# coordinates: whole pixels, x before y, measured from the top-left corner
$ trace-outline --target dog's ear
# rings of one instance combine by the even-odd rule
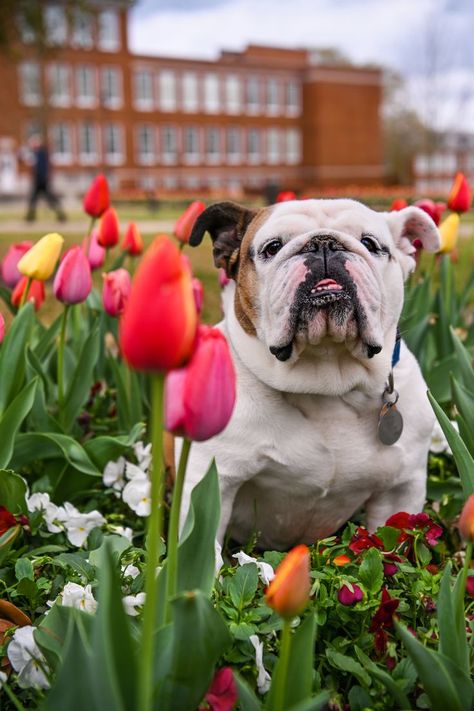
[[[406,277],[414,268],[415,264],[412,258],[416,251],[416,241],[426,250],[432,252],[438,251],[440,247],[440,235],[438,229],[430,216],[423,210],[415,206],[410,206],[398,211],[393,211],[386,214],[386,219],[395,242],[395,244],[402,256],[402,266]]]
[[[231,202],[222,202],[210,206],[201,213],[194,224],[189,240],[190,246],[196,246],[200,244],[206,231],[210,233],[213,243],[213,254],[216,267],[223,267],[230,278],[234,278],[237,272],[240,246],[243,237],[250,223],[257,214],[257,210],[252,210]]]

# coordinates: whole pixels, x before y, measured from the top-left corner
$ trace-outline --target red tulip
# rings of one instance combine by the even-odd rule
[[[454,212],[461,213],[468,211],[471,205],[471,193],[468,181],[464,174],[460,172],[458,172],[455,177],[454,183],[448,197],[448,208]]]
[[[199,316],[201,314],[204,298],[204,289],[202,284],[200,280],[196,278],[192,278],[192,286],[194,298],[195,299],[196,309]]]
[[[285,618],[291,618],[303,612],[308,602],[311,587],[310,570],[310,557],[309,550],[306,545],[301,544],[291,550],[276,569],[275,577],[266,590],[266,604],[273,609],[281,616]]]
[[[276,198],[276,203],[294,200],[298,199],[297,198],[296,194],[292,191],[283,191],[279,192]]]
[[[108,208],[103,214],[99,224],[98,233],[98,243],[103,247],[107,249],[111,248],[117,245],[119,241],[120,229],[118,217],[115,208]]]
[[[232,711],[238,699],[238,693],[236,684],[230,667],[225,667],[216,671],[211,685],[205,696],[206,707],[213,711]],[[200,706],[199,711],[204,707]]]
[[[17,264],[27,251],[29,251],[33,245],[33,241],[24,241],[10,246],[6,254],[3,258],[1,264],[1,274],[3,282],[10,288],[14,288],[21,278],[21,274],[17,268]]]
[[[35,310],[38,311],[45,300],[45,290],[43,281],[33,279],[31,282],[27,298],[28,301],[33,301]],[[11,302],[15,307],[19,308],[22,298],[24,290],[28,282],[28,277],[23,276],[14,289],[11,296]]]
[[[435,202],[429,199],[421,199],[413,204],[423,210],[430,216],[437,226],[440,225],[441,217],[446,208],[446,204],[442,202]]]
[[[197,327],[197,314],[192,290],[191,275],[183,260],[178,247],[165,235],[159,235],[145,254],[138,268],[132,284],[131,294],[122,317],[120,327],[120,342],[125,359],[135,369],[147,371],[165,371],[182,366],[191,355]]]
[[[17,525],[17,522],[15,518],[4,506],[0,506],[0,536],[4,534],[8,530],[13,527]]]
[[[131,278],[129,272],[125,269],[121,268],[116,270],[103,274],[103,289],[102,293],[104,310],[113,317],[117,317],[123,313],[130,295],[131,287]]]
[[[460,517],[458,525],[461,536],[466,542],[474,542],[474,494],[471,494],[465,503]]]
[[[206,207],[204,203],[200,201],[193,201],[186,209],[182,215],[178,219],[175,224],[174,230],[174,234],[182,243],[188,243],[191,232],[197,217],[204,211]]]
[[[83,248],[87,251],[87,255],[90,267],[92,271],[102,267],[104,263],[106,251],[98,242],[98,231],[96,228],[92,230],[90,237],[86,237],[83,241]]]
[[[201,325],[198,329],[194,350],[190,360],[185,367],[170,372],[167,376],[165,388],[165,428],[174,434],[178,434],[197,441],[207,440],[222,431],[227,425],[232,414],[236,396],[235,372],[226,338],[221,331],[213,327]]]
[[[0,312],[0,344],[3,340],[5,335],[5,321],[3,316]]]
[[[144,246],[142,237],[135,223],[131,222],[127,227],[125,234],[124,239],[121,246],[122,250],[127,252],[130,256],[136,256],[140,255],[143,251]]]
[[[99,174],[93,181],[84,197],[83,206],[86,213],[95,218],[99,217],[110,207],[110,196],[108,183],[105,175]]]
[[[342,604],[346,606],[351,606],[362,600],[364,596],[362,589],[356,584],[351,584],[352,590],[350,588],[347,584],[343,584],[338,592],[338,601]]]
[[[91,269],[87,258],[80,246],[73,246],[64,256],[56,273],[53,284],[53,290],[57,299],[66,304],[70,305],[80,303],[86,300],[92,288],[92,282]]]
[[[408,206],[408,204],[406,200],[402,198],[397,198],[399,199],[394,199],[390,207],[390,211],[398,211],[403,209]]]

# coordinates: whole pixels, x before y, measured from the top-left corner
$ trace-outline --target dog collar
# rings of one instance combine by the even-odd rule
[[[398,326],[397,325],[396,338],[395,343],[392,355],[392,369],[396,366],[400,359],[401,336],[400,330]]]

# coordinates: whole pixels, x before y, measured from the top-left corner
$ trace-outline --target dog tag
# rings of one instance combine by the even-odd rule
[[[403,431],[403,419],[395,404],[385,403],[382,408],[380,413],[378,427],[378,435],[381,442],[386,445],[391,445],[398,441]]]

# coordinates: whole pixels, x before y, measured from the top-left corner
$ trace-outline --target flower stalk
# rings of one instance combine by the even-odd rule
[[[64,406],[64,383],[63,379],[64,369],[64,353],[66,332],[68,315],[70,306],[67,303],[64,308],[62,317],[58,350],[57,365],[58,398],[59,412],[61,417]]]
[[[32,277],[28,277],[27,282],[22,295],[19,308],[21,309],[24,305],[25,304],[32,281]]]
[[[291,618],[284,618],[281,637],[278,675],[275,681],[276,685],[273,705],[274,711],[285,711],[285,695],[291,647]]]

